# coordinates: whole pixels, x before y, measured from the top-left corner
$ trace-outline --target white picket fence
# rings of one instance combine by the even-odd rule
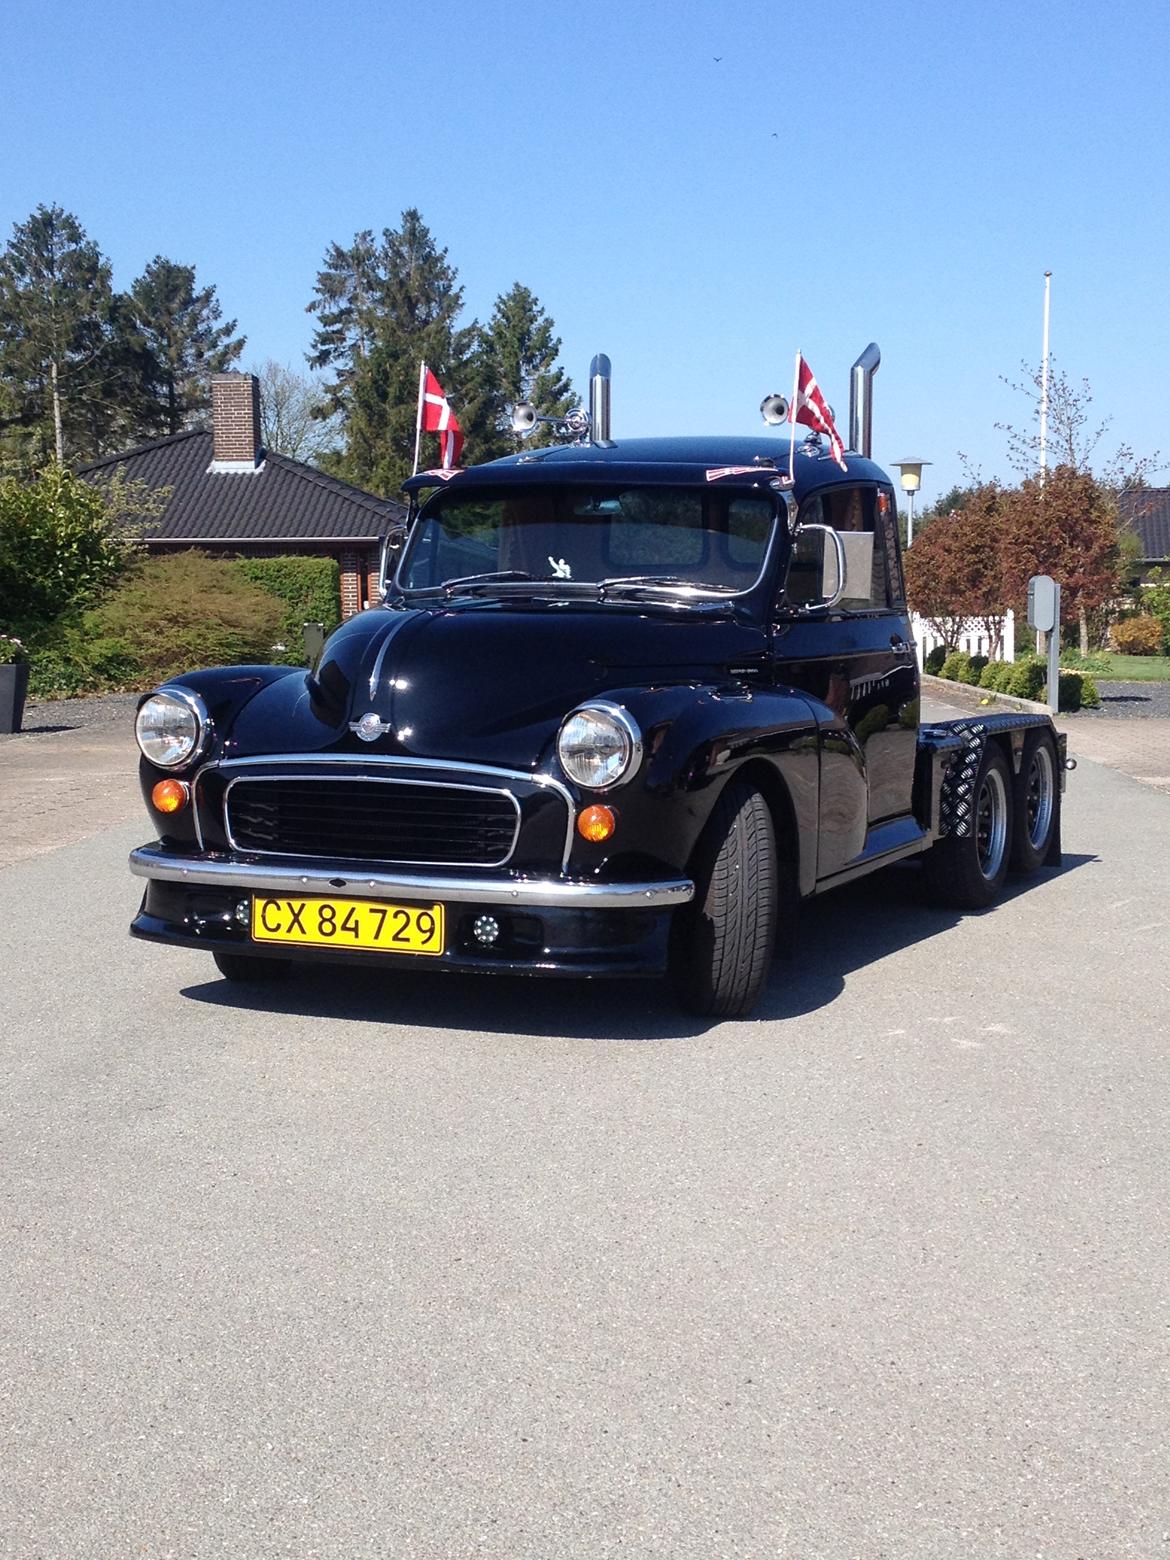
[[[920,669],[924,666],[925,660],[930,651],[944,642],[916,613],[910,615],[911,630],[914,638]],[[956,647],[973,655],[990,655],[989,642],[987,633],[974,629],[961,633]],[[1015,659],[1015,626],[1014,613],[1009,610],[1004,621],[1003,640],[999,659],[1010,661]]]

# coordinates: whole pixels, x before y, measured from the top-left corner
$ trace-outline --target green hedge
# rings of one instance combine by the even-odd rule
[[[242,558],[234,561],[233,567],[248,580],[282,601],[285,609],[277,640],[285,649],[271,651],[271,660],[277,664],[304,666],[307,660],[303,639],[303,623],[322,622],[327,636],[340,623],[339,567],[335,559],[311,556],[282,555],[263,558]]]

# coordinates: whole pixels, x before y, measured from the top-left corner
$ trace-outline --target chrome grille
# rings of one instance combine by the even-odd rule
[[[415,865],[500,866],[513,854],[519,829],[520,811],[516,798],[506,790],[410,780],[343,776],[285,775],[233,778],[224,796],[227,836],[232,848],[259,854],[371,861]]]

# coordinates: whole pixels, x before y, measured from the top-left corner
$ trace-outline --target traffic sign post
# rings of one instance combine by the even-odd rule
[[[1029,626],[1047,635],[1048,667],[1047,674],[1049,711],[1056,715],[1059,707],[1060,604],[1061,586],[1050,576],[1038,575],[1030,578],[1028,585],[1027,606]]]

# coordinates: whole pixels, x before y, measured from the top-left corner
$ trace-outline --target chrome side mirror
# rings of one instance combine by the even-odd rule
[[[783,600],[787,605],[801,612],[828,611],[840,601],[845,590],[847,564],[844,545],[840,536],[832,527],[820,524],[804,524],[795,534],[789,561]],[[832,547],[827,547],[826,538],[831,539]]]

